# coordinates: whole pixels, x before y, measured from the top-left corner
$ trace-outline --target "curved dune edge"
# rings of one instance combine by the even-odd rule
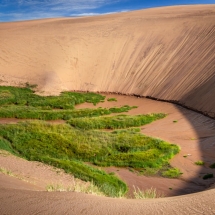
[[[184,6],[159,8],[94,17],[53,19],[8,23],[0,23],[0,78],[2,84],[16,85],[27,82],[39,84],[39,90],[56,94],[63,90],[71,90],[113,92],[125,94],[133,94],[177,102],[214,117],[215,111],[215,102],[214,98],[215,86],[215,59],[214,55],[215,45],[215,5],[200,5],[196,6]]]
[[[38,84],[39,90],[47,93],[56,94],[63,90],[102,91],[153,97],[164,100],[174,101],[202,112],[215,118],[215,59],[214,55],[215,47],[215,5],[203,6],[196,6],[160,8],[106,16],[72,19],[56,19],[11,23],[0,23],[0,74],[1,84],[16,85],[27,82]],[[20,211],[24,214],[31,212],[46,212],[58,214],[66,213],[83,214],[132,214],[135,210],[135,214],[195,214],[202,213],[215,214],[215,190],[213,189],[196,194],[178,197],[144,201],[130,200],[120,200],[90,196],[82,194],[47,193],[6,189],[1,189],[0,196],[1,203],[4,199],[4,207],[0,208],[0,212],[8,214]],[[27,207],[25,202],[31,200]]]

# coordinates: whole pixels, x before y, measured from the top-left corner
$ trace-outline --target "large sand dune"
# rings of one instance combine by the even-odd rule
[[[54,19],[35,21],[11,23],[0,23],[0,79],[10,84],[23,82],[38,83],[41,90],[54,93],[64,90],[73,90],[115,92],[153,97],[166,100],[174,100],[201,111],[214,115],[215,109],[215,84],[215,37],[215,5],[205,6],[199,6],[159,8],[105,16],[82,18]]]
[[[202,112],[214,118],[215,116],[215,5],[187,6],[160,8],[103,16],[82,18],[67,18],[7,23],[0,23],[0,74],[1,84],[8,85],[19,85],[27,82],[38,84],[39,90],[49,94],[56,94],[63,90],[99,91],[108,92],[116,92],[126,94],[133,94],[152,97],[163,100],[168,100],[176,102]],[[120,200],[88,196],[81,194],[73,194],[47,193],[31,191],[22,191],[9,189],[1,189],[0,198],[5,205],[3,213],[11,214],[17,209],[22,210],[22,214],[38,213],[51,214],[165,214],[197,214],[202,213],[215,214],[215,189],[192,195],[150,201]],[[30,210],[24,205],[29,201]],[[9,206],[13,203],[13,208]]]

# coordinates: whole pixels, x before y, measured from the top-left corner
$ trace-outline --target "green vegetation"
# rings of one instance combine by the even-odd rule
[[[4,141],[4,145],[8,143],[8,148],[13,150],[15,154],[22,156],[29,160],[34,160],[46,163],[65,170],[66,172],[71,173],[76,177],[86,181],[93,181],[107,196],[117,196],[119,192],[126,193],[127,187],[124,183],[115,176],[106,173],[94,167],[88,165],[82,162],[90,162],[98,166],[109,166],[130,167],[140,169],[148,168],[161,169],[163,166],[168,165],[168,160],[179,152],[179,148],[164,141],[145,136],[139,133],[136,133],[130,136],[130,132],[120,133],[115,134],[108,132],[94,131],[92,130],[83,132],[82,130],[73,128],[68,125],[53,125],[43,122],[35,121],[33,122],[24,122],[16,124],[0,125],[0,133]]]
[[[110,101],[115,101],[116,103],[117,99],[115,98],[108,98],[107,101],[112,102]]]
[[[209,167],[213,169],[215,169],[215,163],[214,163],[209,166]]]
[[[71,186],[65,186],[61,184],[47,184],[46,189],[46,191],[51,192],[57,192],[55,191],[61,192],[65,191],[80,192],[84,193],[97,195],[100,196],[105,196],[105,194],[101,192],[98,188],[93,182],[87,183],[81,183],[74,181],[75,183]]]
[[[71,109],[65,110],[53,110],[51,109],[47,110],[43,110],[45,109],[40,107],[24,106],[12,105],[8,106],[9,105],[0,107],[0,117],[5,118],[9,118],[28,119],[32,119],[51,120],[55,120],[60,119],[67,120],[71,118],[90,117],[92,117],[106,115],[113,113],[119,113],[126,112],[132,109],[132,107],[128,106],[126,106],[118,107],[106,109],[108,108],[87,109],[89,108],[83,109],[75,109],[69,110]]]
[[[5,139],[3,139],[0,135],[0,150],[4,150],[10,152],[12,154],[14,154],[13,148],[11,146],[10,142]]]
[[[213,178],[213,174],[207,174],[203,176],[203,179],[206,180],[210,178]]]
[[[69,120],[68,121],[69,124],[75,127],[83,129],[118,129],[141,126],[152,122],[156,120],[164,118],[167,115],[160,113],[158,114],[136,115],[136,116],[121,115],[108,117],[95,117],[88,119],[90,118],[76,118],[78,119],[73,118]]]
[[[14,176],[12,172],[11,171],[6,169],[2,167],[0,167],[0,172],[6,175],[13,176]]]
[[[175,120],[174,119],[173,123],[177,123],[179,121]]]
[[[90,102],[94,104],[104,101],[105,97],[94,93],[80,93],[64,92],[59,96],[50,96],[44,97],[34,94],[32,88],[35,87],[28,84],[28,88],[0,87],[0,117],[13,117],[23,119],[39,119],[42,121],[34,120],[13,124],[8,124],[0,125],[0,148],[32,161],[39,161],[62,169],[80,179],[91,182],[98,188],[100,192],[112,197],[122,197],[128,190],[127,185],[113,174],[109,174],[99,169],[98,166],[108,166],[127,167],[139,172],[155,174],[162,172],[169,166],[169,161],[175,154],[179,152],[179,147],[161,140],[146,136],[140,133],[140,126],[150,123],[156,120],[164,118],[166,115],[162,113],[133,116],[126,115],[104,116],[109,114],[127,112],[136,106],[131,107],[126,105],[121,107],[88,109],[75,109],[75,105],[86,102]],[[67,124],[54,125],[41,120],[54,120],[57,119],[63,119],[67,121]],[[121,129],[110,132],[98,130],[94,129]],[[49,189],[56,189],[50,186]]]
[[[137,189],[134,185],[133,188],[134,186],[134,192],[133,192],[135,199],[148,199],[161,198],[165,196],[163,195],[158,193],[156,189],[156,188],[151,187],[150,189],[142,190],[140,190],[137,186]]]
[[[87,93],[67,92],[63,92],[58,96],[41,96],[34,94],[34,91],[30,88],[21,88],[15,87],[1,86],[0,89],[0,105],[9,105],[13,104],[16,105],[21,105],[37,107],[41,107],[47,109],[47,108],[68,109],[73,109],[75,105],[80,104],[85,102],[92,103],[95,105],[100,102],[105,100],[105,96],[93,93]]]
[[[195,164],[201,166],[205,164],[204,161],[198,160],[200,161],[196,161]]]
[[[178,168],[171,168],[167,170],[162,173],[162,176],[170,178],[176,178],[180,177],[181,174],[184,174],[182,173],[181,172]]]

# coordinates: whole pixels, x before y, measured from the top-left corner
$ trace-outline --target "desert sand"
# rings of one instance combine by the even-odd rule
[[[1,85],[12,85],[19,86],[27,82],[38,85],[38,93],[49,94],[57,94],[63,90],[110,92],[151,97],[180,104],[214,118],[215,114],[215,5],[200,5],[196,6],[182,6],[150,9],[131,12],[94,17],[53,19],[8,23],[0,23],[0,77]],[[122,199],[114,199],[71,192],[58,192],[50,193],[43,191],[44,187],[6,176],[0,174],[0,214],[160,214],[215,214],[215,190],[211,189],[198,193],[146,201]],[[163,120],[155,122],[142,128],[143,133],[161,138],[177,144],[181,146],[181,152],[170,162],[184,171],[183,178],[186,183],[177,187],[184,188],[177,194],[184,194],[189,193],[189,181],[197,183],[204,189],[212,185],[212,181],[208,181],[203,186],[198,176],[208,170],[194,165],[193,162],[200,159],[208,162],[214,159],[215,120],[202,115],[182,108],[173,104],[152,102],[144,103],[142,98],[119,98],[119,103],[131,103],[139,107],[134,114],[150,110],[152,112],[161,111],[168,112],[168,117]],[[129,182],[128,172],[119,171],[119,177],[125,177]],[[22,171],[16,174],[25,174],[24,170],[16,170],[12,171]],[[186,159],[182,156],[186,154],[192,154]],[[178,123],[173,124],[173,120],[178,120]],[[9,161],[3,165],[10,165]]]

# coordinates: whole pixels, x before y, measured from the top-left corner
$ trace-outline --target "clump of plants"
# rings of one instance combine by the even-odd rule
[[[204,161],[198,160],[200,161],[196,161],[195,163],[196,165],[203,166],[205,164]]]
[[[156,114],[138,115],[135,116],[123,115],[122,115],[106,117],[95,117],[88,119],[90,118],[73,118],[68,121],[69,124],[75,127],[83,129],[121,129],[125,128],[142,126],[146,124],[150,123],[156,120],[164,118],[167,115],[160,113]]]
[[[108,98],[107,101],[112,102],[114,101],[117,102],[117,99],[115,98]]]
[[[203,176],[203,179],[206,180],[214,177],[213,174],[207,174]]]
[[[165,196],[162,194],[157,192],[156,188],[151,187],[151,188],[144,190],[140,190],[137,186],[137,189],[134,185],[133,188],[134,186],[134,192],[133,192],[135,199],[151,199],[158,198],[162,198]]]
[[[215,163],[214,163],[209,166],[209,167],[213,169],[215,169]]]
[[[101,108],[91,109],[87,108],[83,109],[54,109],[54,110],[49,107],[43,108],[39,107],[16,105],[3,105],[5,106],[0,106],[0,117],[7,118],[29,119],[51,120],[55,120],[60,119],[67,120],[71,118],[91,117],[95,117],[112,114],[113,113],[120,113],[127,112],[133,108],[129,106],[116,107],[114,108]]]
[[[163,172],[162,175],[163,176],[169,178],[178,178],[182,175],[180,174],[184,174],[177,168],[169,168],[169,169]]]
[[[99,94],[93,93],[89,93],[67,92],[63,92],[58,96],[40,96],[35,94],[31,87],[23,88],[14,87],[8,86],[0,86],[0,105],[12,105],[10,104],[38,107],[48,108],[66,109],[70,109],[74,108],[75,105],[80,104],[85,102],[92,103],[95,105],[99,103],[100,102],[104,101],[105,97]]]

